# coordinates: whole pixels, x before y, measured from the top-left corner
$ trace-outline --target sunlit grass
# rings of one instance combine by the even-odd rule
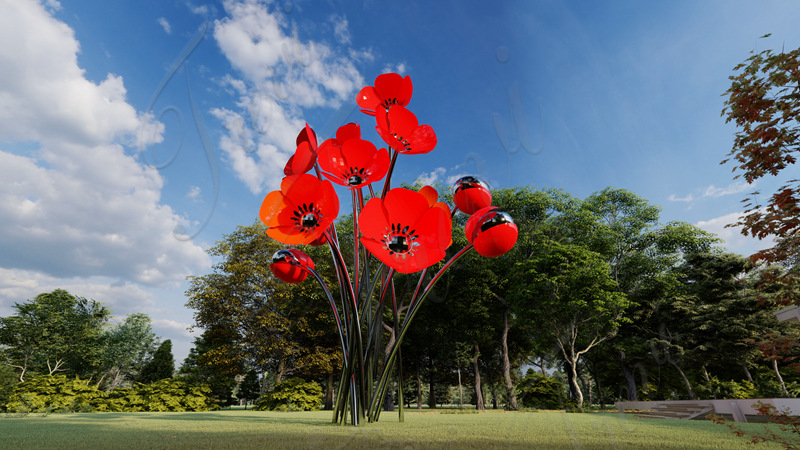
[[[608,448],[741,449],[769,449],[781,447],[771,444],[748,445],[746,439],[735,436],[726,427],[706,421],[643,419],[613,413],[573,414],[554,412],[451,414],[406,412],[405,423],[398,423],[397,413],[383,413],[380,422],[357,428],[330,424],[330,412],[261,412],[234,410],[197,413],[108,413],[31,415],[24,417],[9,415],[0,417],[0,448],[347,448],[563,448],[604,449]],[[742,424],[759,430],[763,424]]]

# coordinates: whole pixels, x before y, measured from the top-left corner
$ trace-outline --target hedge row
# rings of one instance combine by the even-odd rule
[[[34,377],[16,385],[9,401],[5,406],[7,412],[24,413],[70,412],[127,412],[150,411],[206,411],[214,408],[214,403],[208,395],[211,391],[208,386],[188,383],[179,379],[164,379],[148,385],[137,383],[134,387],[115,389],[109,392],[104,392],[89,384],[88,380],[70,379],[63,375],[48,375]]]

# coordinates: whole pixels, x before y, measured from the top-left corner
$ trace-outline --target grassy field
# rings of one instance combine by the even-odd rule
[[[356,428],[332,425],[330,412],[259,412],[233,410],[201,413],[102,413],[31,415],[25,417],[12,415],[0,416],[0,448],[315,448],[465,448],[628,449],[772,449],[781,447],[771,444],[748,445],[746,439],[734,436],[726,427],[706,421],[643,419],[613,413],[569,414],[561,412],[489,412],[478,414],[444,414],[437,412],[407,412],[405,423],[399,423],[396,414],[384,413],[380,422]],[[751,429],[761,429],[762,424],[743,424]]]

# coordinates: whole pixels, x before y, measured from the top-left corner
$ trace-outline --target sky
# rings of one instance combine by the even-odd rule
[[[185,307],[186,276],[209,274],[215,261],[205,251],[237,227],[254,223],[263,197],[278,186],[298,133],[307,122],[322,140],[333,136],[340,125],[357,121],[365,138],[382,147],[371,118],[358,111],[355,94],[384,72],[411,76],[415,91],[408,107],[437,133],[438,146],[426,155],[402,156],[392,180],[450,183],[467,173],[486,179],[492,188],[553,187],[582,198],[607,187],[628,189],[662,208],[661,222],[686,221],[721,236],[728,251],[748,255],[770,244],[747,238],[725,225],[737,221],[745,194],[760,189],[765,195],[796,174],[796,168],[752,186],[733,179],[732,166],[719,165],[731,149],[735,127],[720,115],[733,67],[755,51],[800,47],[800,3],[792,1],[683,0],[669,1],[401,1],[121,0],[107,3],[75,0],[0,0],[0,316],[13,315],[13,305],[58,288],[108,305],[118,319],[136,311],[150,314],[156,334],[171,341],[179,364],[192,346],[193,312]]]

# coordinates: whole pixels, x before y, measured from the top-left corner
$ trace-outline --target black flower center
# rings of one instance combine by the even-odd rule
[[[361,184],[365,182],[369,177],[371,173],[363,168],[352,167],[343,174],[342,179],[347,180],[347,185],[352,186],[356,186]]]
[[[391,106],[399,103],[397,99],[398,98],[390,98],[388,99],[384,99],[382,103],[380,104],[386,109],[387,113],[388,111]]]
[[[388,250],[390,255],[404,258],[410,255],[413,256],[416,250],[421,244],[415,241],[419,238],[415,231],[408,226],[403,227],[400,223],[391,225],[391,230],[387,229],[383,239],[384,247]]]
[[[404,147],[404,151],[407,152],[411,150],[411,145],[409,141],[401,136],[397,136],[399,135],[395,133],[392,133],[392,136],[396,138]]]
[[[304,233],[312,231],[318,227],[321,221],[324,216],[319,208],[312,203],[308,204],[304,203],[295,210],[291,219],[293,221],[295,228]]]

